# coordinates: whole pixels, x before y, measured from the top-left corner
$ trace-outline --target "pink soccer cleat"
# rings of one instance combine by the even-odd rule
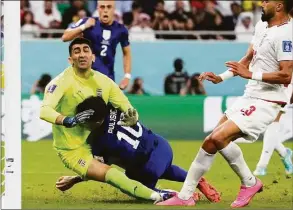
[[[262,191],[263,190],[263,186],[262,182],[258,179],[256,177],[256,183],[255,185],[251,187],[247,187],[242,185],[240,189],[240,191],[236,199],[231,205],[232,208],[240,208],[248,205],[251,200],[255,195],[257,193]]]
[[[175,196],[167,200],[157,203],[156,205],[163,206],[193,206],[195,205],[195,201],[194,201],[193,197],[192,197],[187,200],[183,200],[178,197],[178,194],[175,195]]]

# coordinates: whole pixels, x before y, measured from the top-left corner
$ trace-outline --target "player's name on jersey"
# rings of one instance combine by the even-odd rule
[[[109,122],[108,133],[113,133],[115,127],[117,116],[117,110],[112,110],[111,108],[110,113]]]

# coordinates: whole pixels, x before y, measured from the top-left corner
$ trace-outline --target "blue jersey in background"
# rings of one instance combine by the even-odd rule
[[[119,42],[122,48],[129,46],[129,37],[127,28],[123,25],[115,21],[110,25],[106,25],[100,22],[98,18],[95,18],[96,22],[95,26],[94,26],[83,31],[83,37],[90,40],[92,42],[96,59],[92,67],[93,69],[98,71],[104,74],[113,80],[115,80],[114,70],[114,66],[116,49]],[[86,22],[89,18],[85,18],[80,20],[75,24],[69,27],[74,28],[78,27]]]

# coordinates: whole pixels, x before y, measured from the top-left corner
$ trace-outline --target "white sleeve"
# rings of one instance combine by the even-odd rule
[[[285,33],[280,36],[276,37],[275,42],[275,50],[278,62],[279,61],[287,61],[285,60],[292,61],[293,59],[292,41],[292,32],[290,33]]]
[[[255,28],[252,39],[250,43],[250,44],[254,45],[256,37],[256,28]],[[236,32],[237,34],[237,31]]]

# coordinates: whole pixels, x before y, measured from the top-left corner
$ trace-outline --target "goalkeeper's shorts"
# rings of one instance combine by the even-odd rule
[[[64,150],[56,149],[57,153],[64,165],[66,167],[71,170],[72,170],[80,176],[85,180],[87,174],[88,168],[93,159],[93,156],[89,145],[86,144],[74,150]]]

